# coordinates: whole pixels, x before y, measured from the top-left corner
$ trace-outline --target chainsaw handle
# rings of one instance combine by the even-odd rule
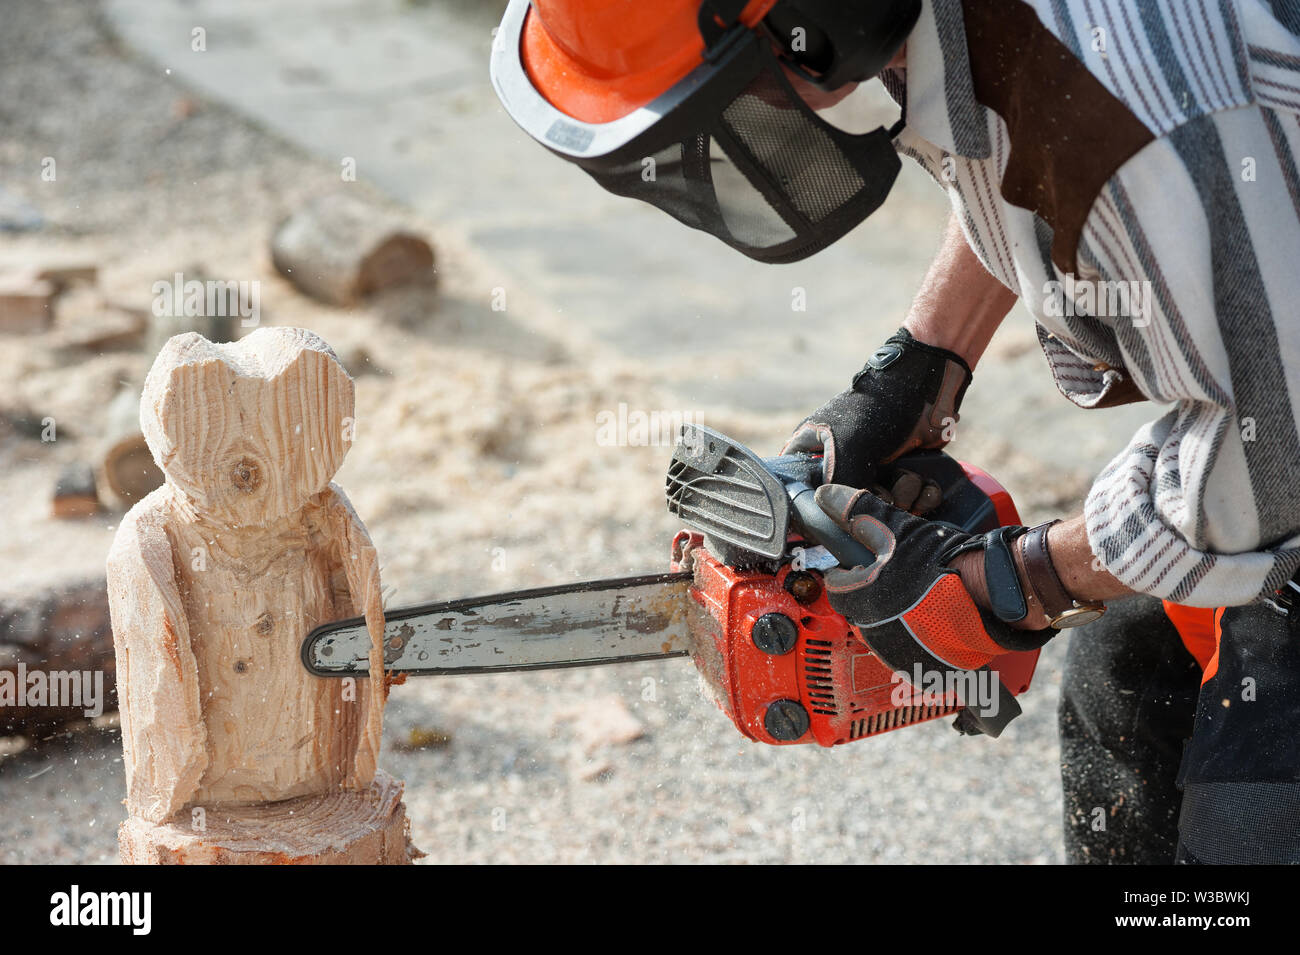
[[[927,520],[941,522],[968,533],[977,533],[996,528],[1001,522],[993,498],[995,494],[1007,495],[998,485],[977,469],[970,469],[939,449],[915,451],[892,462],[891,467],[912,471],[941,488],[942,502],[926,516]],[[793,506],[798,528],[810,542],[821,545],[835,557],[842,567],[868,566],[876,560],[873,552],[843,530],[815,503],[815,489],[824,483],[823,455],[796,453],[767,458],[762,463],[784,486]],[[1011,523],[1019,523],[1013,511]]]
[[[800,482],[786,485],[798,520],[799,528],[810,542],[823,546],[833,555],[842,567],[868,566],[875,562],[877,555],[838,525],[815,501],[815,488]]]
[[[815,489],[824,482],[823,456],[801,453],[783,455],[764,459],[763,464],[781,481],[787,492],[796,515],[798,528],[810,543],[822,546],[835,557],[842,567],[868,566],[876,560],[874,553],[838,526],[835,522],[815,501]]]

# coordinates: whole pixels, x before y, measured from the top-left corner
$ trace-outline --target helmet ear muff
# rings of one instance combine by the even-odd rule
[[[832,90],[853,82],[865,81],[878,74],[902,47],[920,15],[921,0],[780,0],[763,21],[784,52],[783,59],[807,79],[823,89]]]
[[[779,4],[765,19],[766,25],[783,50],[784,57],[817,76],[832,72],[836,51],[824,28],[810,17],[791,5]]]

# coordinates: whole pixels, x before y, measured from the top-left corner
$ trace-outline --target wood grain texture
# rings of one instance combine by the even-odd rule
[[[382,673],[382,611],[377,555],[361,522],[341,490],[329,482],[351,444],[353,382],[323,340],[302,329],[264,328],[233,344],[213,344],[192,332],[169,340],[149,373],[141,405],[141,427],[166,483],[130,509],[119,528],[108,560],[108,581],[117,660],[124,747],[133,858],[143,852],[144,824],[161,824],[197,807],[208,813],[347,790],[369,791],[375,778],[387,688],[384,681],[314,678],[300,665],[299,646],[306,633],[321,623],[364,613],[372,635],[372,672]]]
[[[123,864],[339,864],[382,865],[405,864],[422,855],[409,841],[409,823],[401,801],[402,785],[380,770],[366,790],[312,795],[276,803],[205,810],[200,816],[188,811],[161,825],[130,818],[119,826],[119,853]]]

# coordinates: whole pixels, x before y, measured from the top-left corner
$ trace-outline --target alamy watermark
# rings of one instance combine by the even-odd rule
[[[595,417],[597,445],[604,447],[672,447],[678,444],[684,426],[699,425],[703,423],[700,413],[665,410],[646,411],[638,409],[630,409],[626,403],[620,403],[616,410],[600,410]]]
[[[1135,327],[1144,327],[1151,322],[1153,296],[1150,282],[1145,280],[1119,281],[1078,279],[1071,273],[1066,273],[1063,281],[1052,280],[1045,283],[1042,290],[1044,314],[1055,317],[1074,316],[1101,318],[1128,318]]]
[[[129,927],[134,935],[149,935],[151,930],[151,891],[83,891],[78,884],[72,884],[67,892],[54,892],[50,898],[51,909],[49,919],[51,925],[63,927],[92,926],[112,926]]]
[[[20,661],[15,671],[0,671],[0,707],[26,707],[83,708],[83,715],[89,719],[102,715],[104,708],[104,671],[30,670]]]
[[[155,281],[152,286],[153,297],[152,310],[155,317],[239,317],[243,327],[254,327],[260,323],[260,280],[186,280],[183,273],[177,272],[172,279]]]
[[[941,706],[956,702],[975,710],[987,717],[996,717],[999,708],[998,677],[992,670],[925,670],[920,663],[915,663],[911,674],[895,670],[890,678],[894,688],[891,694],[891,703],[897,707],[920,706]]]

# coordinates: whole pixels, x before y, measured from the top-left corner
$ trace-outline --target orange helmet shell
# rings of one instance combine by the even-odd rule
[[[533,0],[523,28],[520,56],[532,84],[553,106],[575,119],[591,123],[606,123],[625,116],[664,93],[703,61],[704,43],[697,24],[700,0]],[[778,0],[750,0],[740,18],[745,25],[755,26]]]

